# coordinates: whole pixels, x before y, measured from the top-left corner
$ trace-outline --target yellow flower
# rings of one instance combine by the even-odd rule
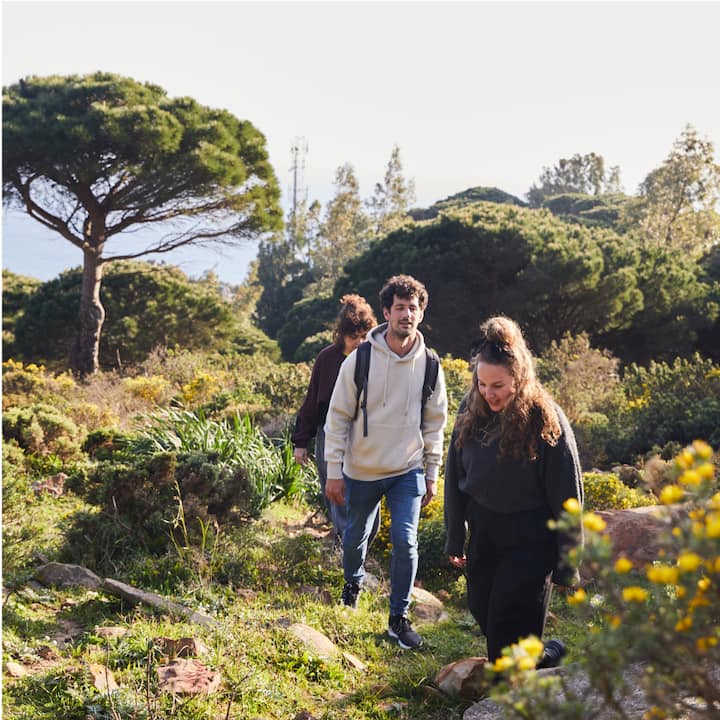
[[[674,537],[680,537],[682,536],[682,532],[681,528],[677,527],[674,527],[671,532]]]
[[[694,536],[700,538],[704,536],[705,530],[705,526],[700,522],[692,522],[691,529]]]
[[[683,499],[685,491],[677,485],[667,485],[662,488],[660,495],[660,503],[667,505],[677,503]]]
[[[688,616],[689,617],[682,618],[677,622],[674,628],[676,632],[684,632],[690,629],[693,623],[692,618]]]
[[[664,720],[667,716],[666,712],[660,708],[653,706],[647,711],[642,715],[642,720]]]
[[[684,449],[676,459],[676,464],[682,469],[686,469],[692,467],[694,463],[694,455],[688,449]]]
[[[713,509],[720,509],[720,492],[714,494],[711,498],[709,502],[709,506]]]
[[[586,602],[587,598],[586,592],[583,588],[579,588],[575,593],[567,598],[569,604],[573,605],[577,605]]]
[[[714,560],[710,558],[706,561],[705,565],[709,571],[720,574],[720,556],[718,556],[714,558]]]
[[[498,672],[502,672],[508,669],[513,666],[513,659],[507,656],[502,656],[496,659],[492,667],[493,671]]]
[[[628,559],[624,557],[619,557],[615,563],[615,571],[622,574],[629,572],[633,567],[633,563]]]
[[[695,440],[692,445],[695,452],[700,459],[707,460],[711,458],[713,454],[713,450],[709,444],[702,440]]]
[[[694,610],[697,607],[705,607],[710,605],[710,601],[706,596],[701,593],[699,593],[689,602],[688,606],[690,610]]]
[[[518,644],[528,655],[537,659],[541,656],[544,650],[544,643],[534,636],[530,636],[521,640],[520,640]]]
[[[621,617],[617,615],[607,615],[606,618],[607,622],[612,628],[616,628],[620,626],[622,622]]]
[[[636,586],[630,586],[623,589],[622,597],[627,602],[643,603],[648,597],[648,592],[643,588]]]
[[[706,654],[709,646],[707,638],[701,637],[696,640],[696,647],[698,652],[702,655]]]
[[[655,565],[648,568],[647,573],[647,577],[651,582],[661,584],[675,584],[678,579],[679,573],[677,568],[666,565]]]
[[[698,471],[693,469],[686,469],[679,478],[679,482],[684,485],[693,486],[697,486],[701,484],[702,478]]]
[[[570,515],[578,515],[581,511],[581,506],[579,502],[576,498],[569,498],[563,503],[563,507]]]
[[[720,513],[716,512],[712,512],[707,516],[706,521],[706,533],[708,538],[720,538]]]
[[[583,517],[583,526],[588,530],[595,532],[602,532],[606,527],[606,522],[598,515],[596,513],[590,512]]]
[[[714,467],[710,462],[706,462],[697,467],[697,471],[701,478],[705,480],[711,480],[714,476]]]
[[[528,656],[522,656],[517,661],[517,665],[518,669],[525,671],[535,669],[536,665],[536,659]]]
[[[701,592],[707,592],[711,588],[712,584],[710,579],[706,577],[702,577],[697,583],[698,590]]]
[[[678,556],[677,564],[680,572],[694,572],[702,563],[702,558],[694,552],[684,551]]]
[[[675,588],[676,594],[678,598],[682,598],[683,597],[687,594],[687,590],[684,586],[680,585],[676,585]]]

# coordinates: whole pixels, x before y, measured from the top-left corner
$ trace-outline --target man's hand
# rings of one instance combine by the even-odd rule
[[[427,506],[437,494],[437,480],[426,479],[426,492],[421,502],[421,507]]]
[[[467,559],[465,555],[461,556],[449,556],[449,562],[455,567],[462,569],[466,567],[467,563]]]
[[[294,459],[298,464],[303,465],[307,462],[308,458],[308,452],[307,448],[295,448],[294,453]]]
[[[343,478],[328,478],[326,482],[325,493],[326,497],[335,505],[343,506],[345,503],[345,484]]]

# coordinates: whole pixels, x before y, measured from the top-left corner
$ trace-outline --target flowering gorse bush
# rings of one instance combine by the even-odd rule
[[[585,545],[571,554],[593,580],[566,598],[588,627],[587,640],[579,651],[580,665],[587,673],[591,689],[621,717],[621,700],[627,689],[622,675],[629,667],[640,668],[641,685],[648,706],[645,719],[678,717],[691,705],[706,717],[720,717],[720,503],[717,474],[713,451],[707,443],[697,440],[674,460],[675,482],[664,487],[660,501],[667,506],[659,511],[668,528],[656,560],[645,566],[636,566],[629,558],[614,553],[604,520],[593,512],[583,514],[578,501],[568,500],[558,528],[571,532],[584,528]],[[523,648],[529,657],[533,642],[507,650],[494,669],[507,675],[495,697],[520,717],[582,718],[583,714],[582,700],[569,692],[562,677],[535,677],[534,671],[528,675],[529,660],[521,661]]]
[[[655,498],[648,494],[626,486],[614,473],[604,473],[590,472],[583,475],[585,498],[585,509],[592,510],[627,509],[655,504]]]

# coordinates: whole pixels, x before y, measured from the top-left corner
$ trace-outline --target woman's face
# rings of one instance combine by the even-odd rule
[[[493,412],[498,412],[504,409],[516,391],[514,378],[508,369],[503,365],[489,363],[481,361],[477,365],[476,377],[480,394],[486,401]]]
[[[366,337],[366,333],[356,333],[352,335],[343,335],[344,346],[343,351],[345,355],[348,355],[360,345],[364,341]]]

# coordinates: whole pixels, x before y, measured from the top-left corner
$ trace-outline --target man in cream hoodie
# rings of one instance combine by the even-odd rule
[[[410,276],[398,275],[389,279],[379,294],[386,323],[372,330],[368,337],[371,347],[366,403],[367,419],[367,437],[364,433],[363,412],[356,413],[357,391],[354,374],[358,351],[352,352],[343,363],[331,398],[325,427],[327,472],[326,495],[333,503],[346,506],[348,521],[343,540],[343,563],[345,582],[341,599],[346,606],[356,607],[364,575],[364,561],[375,512],[384,494],[391,517],[391,540],[392,544],[389,634],[404,649],[419,648],[423,640],[411,627],[407,614],[418,562],[417,531],[421,507],[429,503],[437,492],[437,478],[442,457],[443,429],[448,415],[444,375],[440,367],[435,389],[422,411],[422,390],[427,360],[424,339],[418,328],[427,305],[428,295],[425,286]]]

